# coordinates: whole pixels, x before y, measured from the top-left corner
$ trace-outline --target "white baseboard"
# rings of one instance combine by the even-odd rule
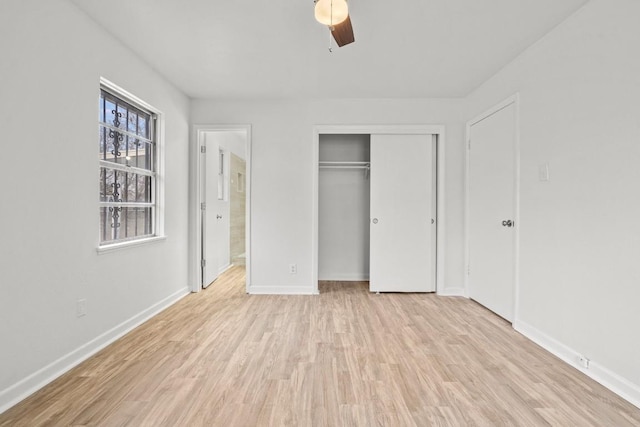
[[[253,285],[248,288],[247,293],[254,295],[316,295],[319,293],[314,288],[307,286],[265,286]]]
[[[467,297],[466,293],[465,288],[461,287],[457,288],[451,287],[446,288],[441,290],[437,290],[437,295],[442,296],[454,296]]]
[[[319,278],[320,281],[369,281],[369,275],[357,274],[340,274],[336,275],[331,275],[333,276]]]
[[[4,412],[90,357],[146,321],[159,313],[190,293],[189,289],[185,287],[104,333],[21,380],[0,392],[0,414]]]
[[[230,263],[228,263],[228,264],[224,266],[219,268],[218,273],[218,275],[220,275],[226,271],[234,265]]]
[[[565,362],[583,373],[637,407],[640,408],[640,385],[634,384],[614,372],[592,360],[589,361],[589,367],[585,368],[579,364],[578,359],[581,354],[532,326],[520,320],[516,320],[513,324],[514,329],[519,332],[532,341],[539,345]]]

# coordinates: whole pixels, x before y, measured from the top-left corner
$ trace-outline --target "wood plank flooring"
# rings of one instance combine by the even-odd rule
[[[640,410],[567,365],[515,332],[507,323],[475,303],[463,298],[445,298],[430,294],[370,294],[366,283],[322,282],[320,296],[249,296],[244,293],[244,270],[234,267],[205,291],[187,297],[0,416],[0,426],[410,426],[640,426]]]

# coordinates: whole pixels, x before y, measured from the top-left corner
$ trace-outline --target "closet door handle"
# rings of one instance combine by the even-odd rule
[[[378,223],[378,219],[377,218],[373,218],[372,221],[373,224],[377,224]]]

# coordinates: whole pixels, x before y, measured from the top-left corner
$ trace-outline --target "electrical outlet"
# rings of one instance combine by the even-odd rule
[[[76,313],[77,317],[82,317],[86,315],[87,313],[87,300],[85,299],[78,299],[76,305]]]
[[[295,264],[290,264],[289,266],[289,270],[290,274],[297,274],[297,265]]]
[[[590,360],[584,356],[580,355],[577,357],[578,363],[582,368],[588,369]]]

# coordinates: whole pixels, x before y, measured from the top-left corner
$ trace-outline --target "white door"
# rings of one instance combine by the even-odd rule
[[[220,192],[223,187],[224,182],[220,180],[220,164],[219,145],[215,139],[211,134],[205,134],[205,144],[206,150],[203,154],[204,160],[203,193],[204,208],[202,211],[202,255],[204,262],[202,268],[203,288],[208,287],[211,283],[217,279],[221,262],[221,248],[219,243],[223,241],[224,225],[220,197]]]
[[[515,171],[516,105],[512,103],[470,125],[469,173],[469,296],[473,299],[509,321],[513,321],[515,276],[514,228],[515,200]]]
[[[434,135],[371,135],[371,183],[370,266],[370,291],[375,292],[435,292],[435,198]]]

